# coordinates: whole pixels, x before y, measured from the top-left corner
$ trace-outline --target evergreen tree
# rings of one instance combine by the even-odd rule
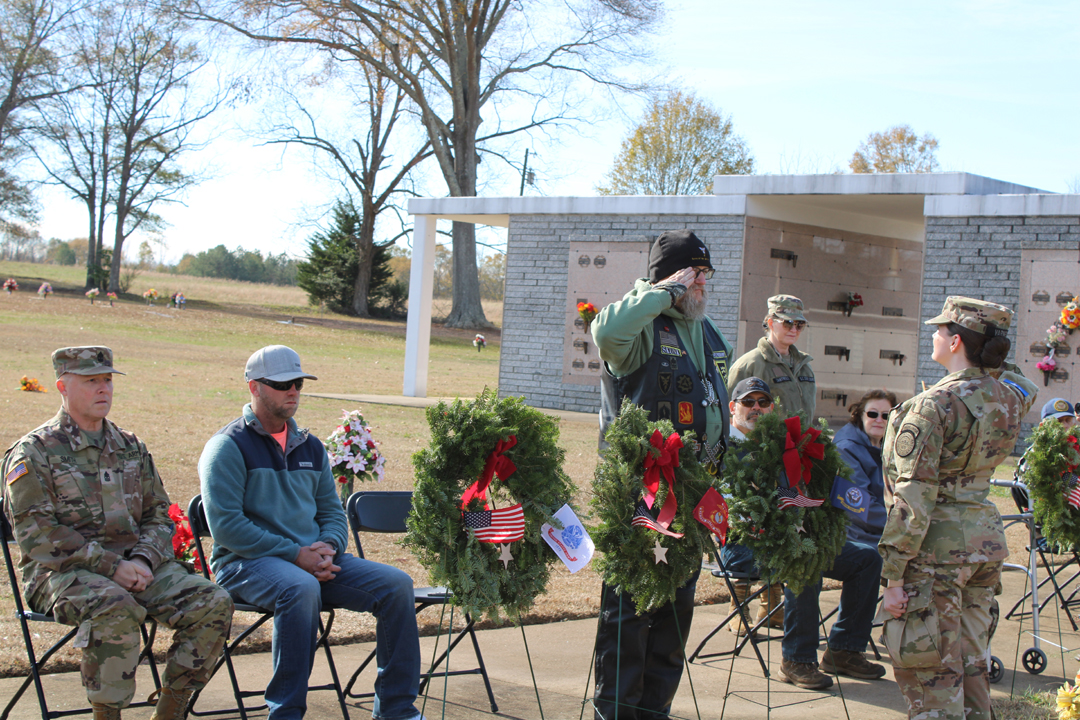
[[[348,314],[356,314],[353,305],[355,281],[360,269],[360,261],[355,239],[360,234],[361,216],[350,199],[336,202],[332,212],[332,222],[329,231],[314,234],[308,242],[308,260],[299,262],[297,272],[297,284],[306,291],[312,304],[323,302],[333,311]],[[383,289],[393,277],[389,266],[390,254],[387,246],[376,244],[372,260],[371,277],[368,289],[369,308],[384,294]]]

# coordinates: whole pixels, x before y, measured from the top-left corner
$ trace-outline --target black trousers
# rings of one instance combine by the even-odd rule
[[[617,594],[606,583],[602,587],[601,607],[595,647],[595,720],[663,720],[667,718],[683,672],[685,646],[693,617],[698,572],[677,592],[675,601],[643,615],[636,614],[633,598],[627,593]]]

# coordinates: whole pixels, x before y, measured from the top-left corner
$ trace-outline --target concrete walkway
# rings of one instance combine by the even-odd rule
[[[595,619],[526,626],[524,639],[518,626],[478,632],[478,636],[500,712],[492,714],[479,676],[454,677],[436,681],[419,703],[428,719],[447,718],[455,720],[490,717],[567,720],[590,716],[590,708],[583,708],[583,699],[593,690],[589,677]],[[827,720],[837,718],[897,720],[906,717],[905,705],[890,673],[881,681],[864,681],[841,678],[840,686],[824,692],[802,690],[775,680],[780,660],[779,639],[762,644],[774,680],[765,680],[749,646],[740,659],[725,658],[690,665],[675,701],[671,717],[716,720],[722,717]],[[1042,647],[1049,657],[1049,665],[1041,675],[1013,671],[1022,652],[1033,646],[1030,618],[1022,623],[1003,619],[994,642],[993,653],[1001,658],[1007,671],[1000,683],[992,686],[995,695],[1019,694],[1026,688],[1052,690],[1075,674],[1078,664],[1075,651],[1063,654],[1044,641]],[[82,705],[85,697],[75,672],[45,676],[46,692],[50,707],[58,710]],[[1042,615],[1042,636],[1067,648],[1080,648],[1080,634],[1072,632],[1065,616],[1049,606]],[[270,659],[267,653],[239,656],[235,661],[243,688],[263,688],[269,676]],[[224,670],[209,683],[196,709],[236,708]],[[698,607],[690,637],[690,649],[726,615],[726,606]],[[372,642],[333,648],[343,682],[373,647]],[[317,692],[310,694],[308,718],[333,720],[342,716],[333,693]],[[1004,614],[1024,589],[1024,574],[1007,572],[1001,605]],[[22,720],[41,717],[31,690],[16,707],[11,717]],[[371,717],[371,700],[350,700],[350,717],[359,720]],[[462,668],[474,658],[467,642],[454,651],[451,668]],[[724,629],[712,642],[708,650],[729,649],[735,637]],[[314,680],[322,682],[330,677],[321,654],[316,661]],[[19,681],[0,679],[0,699],[10,697]],[[375,671],[367,669],[357,686],[358,691],[371,691]],[[823,613],[838,602],[839,590],[822,593]],[[150,718],[150,709],[126,710],[125,719]],[[148,670],[140,668],[140,698],[150,686]],[[435,638],[421,638],[424,657],[430,660]],[[531,670],[525,651],[526,641],[532,660]],[[239,717],[235,710],[219,717]],[[249,716],[264,719],[265,710]],[[1058,635],[1059,626],[1070,631]],[[715,581],[703,575],[702,583]],[[725,692],[731,692],[724,708]]]

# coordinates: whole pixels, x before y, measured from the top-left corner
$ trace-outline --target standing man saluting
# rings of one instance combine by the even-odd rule
[[[601,394],[601,439],[626,398],[647,411],[651,421],[669,419],[679,433],[692,430],[701,446],[700,458],[711,472],[716,472],[726,447],[728,402],[725,383],[732,347],[705,313],[707,301],[706,283],[714,271],[706,245],[689,229],[662,233],[650,249],[648,279],[640,278],[622,300],[604,307],[592,322],[592,333],[604,365]],[[626,720],[667,717],[683,672],[684,644],[691,628],[697,574],[676,592],[675,601],[639,617],[632,597],[604,584],[595,650],[596,662],[595,717],[599,720]]]
[[[118,720],[135,693],[135,672],[141,645],[140,626],[148,614],[174,631],[153,720],[181,720],[191,695],[210,679],[230,628],[234,604],[226,591],[175,562],[172,545],[173,523],[168,514],[169,500],[149,451],[136,436],[106,420],[112,404],[114,374],[112,350],[106,347],[72,347],[55,350],[52,359],[63,406],[53,419],[24,436],[7,451],[3,464],[7,508],[22,555],[23,587],[28,606],[36,612],[52,613],[58,622],[79,627],[72,646],[82,649],[81,675],[96,720]]]

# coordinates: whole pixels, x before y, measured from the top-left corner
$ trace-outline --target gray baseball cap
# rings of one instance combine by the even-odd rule
[[[302,371],[299,355],[289,347],[281,345],[274,345],[262,348],[251,355],[247,362],[245,370],[245,380],[249,381],[262,379],[279,382],[284,382],[301,378],[316,380],[318,378]]]

